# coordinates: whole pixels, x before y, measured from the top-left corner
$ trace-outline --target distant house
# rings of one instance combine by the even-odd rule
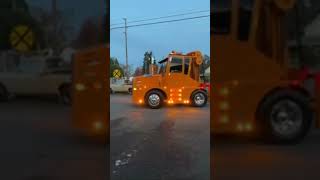
[[[209,67],[207,68],[206,68],[203,74],[200,74],[200,76],[201,80],[206,82],[210,82],[210,67]]]
[[[210,77],[210,67],[208,67],[205,71],[204,75],[205,73],[205,77],[206,76]]]
[[[305,65],[309,67],[313,71],[319,71],[320,69],[320,20],[320,0],[304,0],[299,3],[304,3],[304,7],[300,8],[300,13],[299,25],[294,23],[298,22],[293,19],[289,28],[291,32],[291,39],[289,43],[291,61],[290,65],[294,67]],[[299,47],[297,39],[299,33],[297,33],[297,27],[299,27],[302,35],[301,39],[301,43]],[[309,92],[314,92],[310,89],[314,88],[311,82],[307,81],[305,85]]]
[[[302,35],[300,47],[296,38],[291,38],[289,44],[292,66],[298,66],[302,64],[306,65],[316,70],[320,70],[320,65],[319,61],[320,55],[320,16],[318,12],[320,11],[320,1],[311,1],[313,6],[309,6],[305,7],[304,12],[305,20],[302,21],[302,16],[300,20],[302,28],[301,31],[303,32]],[[294,29],[293,27],[290,29]]]

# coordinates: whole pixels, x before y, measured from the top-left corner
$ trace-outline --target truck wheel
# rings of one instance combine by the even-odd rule
[[[71,98],[70,87],[69,85],[65,85],[61,88],[60,89],[60,94],[61,100],[63,104],[70,105],[71,103]]]
[[[160,91],[156,90],[152,90],[149,92],[148,93],[145,98],[145,104],[147,104],[150,108],[154,109],[158,109],[162,107],[164,98],[163,99],[163,95]]]
[[[191,97],[191,101],[193,106],[196,107],[202,107],[206,105],[208,97],[206,93],[202,91],[199,90],[199,91],[194,92]]]
[[[132,88],[129,88],[128,91],[128,92],[131,96],[132,92]]]
[[[112,88],[110,88],[110,94],[114,94],[114,90],[113,92]]]
[[[0,101],[4,102],[9,100],[9,94],[7,90],[4,86],[0,84]]]
[[[258,124],[260,125],[260,129],[266,139],[276,143],[294,143],[298,142],[303,139],[308,132],[310,128],[312,120],[313,115],[309,100],[305,95],[296,91],[288,89],[283,89],[285,90],[280,90],[268,96],[262,104],[257,112]]]

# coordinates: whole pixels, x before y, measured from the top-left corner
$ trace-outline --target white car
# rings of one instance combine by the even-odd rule
[[[113,83],[111,84],[110,85],[110,93],[117,93],[115,92],[127,93],[131,94],[132,92],[132,83]]]
[[[46,59],[34,57],[35,58],[21,58],[16,61],[10,59],[2,60],[2,65],[0,65],[0,100],[7,100],[12,95],[57,95],[61,98],[62,102],[67,104],[71,103],[70,89],[71,87],[71,70],[66,69],[62,68],[57,65],[58,61],[56,58]]]

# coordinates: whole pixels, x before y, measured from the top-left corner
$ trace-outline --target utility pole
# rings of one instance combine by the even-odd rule
[[[53,26],[54,29],[54,33],[56,29],[56,23],[57,17],[56,19],[57,15],[57,1],[56,0],[52,0],[51,3],[51,12],[53,25],[54,27]]]
[[[14,12],[17,12],[17,7],[16,0],[12,0],[12,7]]]
[[[52,43],[50,48],[52,48],[55,52],[56,48],[55,50],[54,46],[57,46],[57,29],[58,13],[57,0],[51,0],[51,15],[53,35],[53,39],[56,41],[52,47]]]
[[[125,33],[124,31],[125,37],[125,44],[126,58],[125,75],[127,80],[129,79],[128,66],[128,57],[127,42],[127,19],[125,18],[123,18],[125,22]]]

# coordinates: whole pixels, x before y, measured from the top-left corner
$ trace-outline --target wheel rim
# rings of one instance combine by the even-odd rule
[[[296,102],[289,100],[282,100],[277,103],[272,107],[270,120],[271,118],[271,125],[274,131],[279,134],[282,135],[289,136],[295,134],[299,132],[302,126],[303,122],[303,113],[301,108]]]
[[[151,94],[148,99],[149,104],[152,106],[158,106],[160,103],[160,96],[157,94]]]
[[[194,101],[196,105],[203,105],[205,101],[205,97],[204,94],[200,93],[197,93],[194,97]]]

